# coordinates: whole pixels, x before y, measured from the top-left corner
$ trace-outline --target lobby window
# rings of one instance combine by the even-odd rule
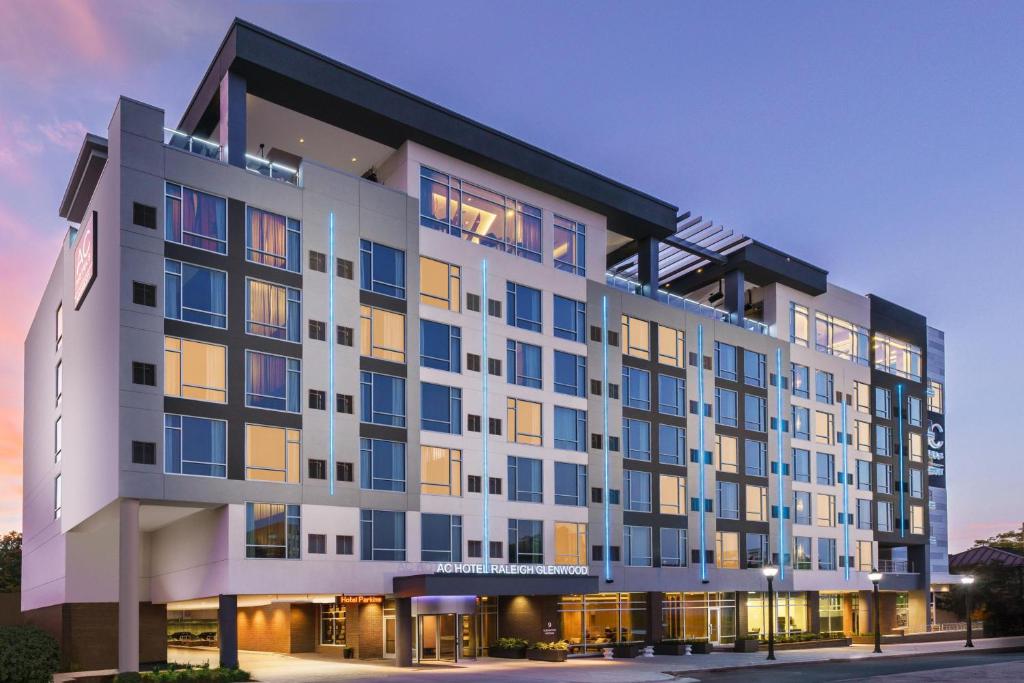
[[[171,319],[219,328],[227,328],[227,297],[226,288],[227,274],[223,271],[198,266],[171,259],[165,259],[165,317]]]
[[[836,540],[831,538],[818,538],[818,570],[834,570],[837,568],[836,557]]]
[[[673,528],[661,527],[660,532],[660,566],[665,567],[683,567],[687,565],[688,550],[687,545],[687,530],[683,528]]]
[[[53,512],[54,519],[60,519],[62,512],[62,475],[58,474],[54,480],[54,503]]]
[[[835,435],[834,417],[831,413],[819,411],[815,411],[815,442],[820,444],[835,445]]]
[[[877,531],[882,532],[891,532],[894,530],[893,517],[893,504],[889,501],[876,501],[877,513]]]
[[[862,541],[858,540],[856,548],[856,571],[869,572],[873,569],[875,565],[873,561],[873,545],[871,541]]]
[[[506,361],[507,383],[538,389],[542,388],[542,350],[539,346],[509,339],[506,343]]]
[[[664,325],[658,325],[658,362],[670,366],[683,369],[686,362],[685,353],[684,332]]]
[[[585,303],[558,295],[554,295],[553,314],[554,323],[553,328],[554,336],[560,338],[585,344]]]
[[[170,183],[165,183],[165,240],[221,254],[227,254],[227,227],[226,214],[227,204],[226,199]]]
[[[893,470],[892,465],[881,463],[876,463],[876,491],[879,493],[891,494],[893,489]]]
[[[874,415],[880,418],[891,419],[891,394],[889,390],[881,387],[874,387]]]
[[[806,440],[810,440],[810,411],[807,407],[792,405],[793,438]]]
[[[744,350],[744,383],[748,385],[762,388],[766,386],[766,355],[754,351]]]
[[[461,267],[424,256],[420,256],[419,260],[420,272],[420,303],[456,312],[461,311]]]
[[[911,497],[921,498],[923,494],[923,474],[922,470],[914,469],[909,469],[910,479],[910,489],[909,493]]]
[[[920,398],[913,396],[908,396],[907,417],[909,425],[918,427],[922,426],[922,403]]]
[[[927,411],[943,415],[944,409],[944,386],[942,383],[929,379],[927,391]]]
[[[301,529],[300,506],[280,504],[246,502],[246,558],[284,559],[300,559],[300,535]]]
[[[586,397],[586,357],[561,351],[554,350],[554,392],[580,397]]]
[[[793,468],[793,476],[794,482],[806,483],[810,483],[810,454],[808,450],[804,449],[795,448],[792,450]]]
[[[543,564],[543,523],[539,520],[508,519],[508,538],[509,564]]]
[[[732,436],[716,434],[714,445],[714,457],[716,470],[729,473],[738,473],[738,439]]]
[[[768,522],[768,514],[767,487],[762,486],[746,485],[745,489],[746,503],[746,513],[745,517],[747,521]]]
[[[587,565],[586,553],[587,543],[587,527],[586,523],[560,522],[555,522],[554,527],[555,551],[554,564],[559,565]]]
[[[455,373],[461,373],[461,329],[457,326],[426,320],[421,320],[420,339],[420,361],[422,366]]]
[[[922,356],[920,347],[877,332],[874,336],[874,368],[915,381],[921,381]]]
[[[247,207],[246,259],[251,262],[293,272],[300,273],[301,249],[301,239],[300,224],[297,220],[252,207]]]
[[[507,325],[531,331],[542,332],[542,315],[541,294],[540,290],[513,282],[507,282]]]
[[[360,243],[360,289],[400,299],[406,299],[405,253],[397,249],[363,239]]]
[[[857,490],[870,491],[871,489],[871,464],[869,461],[857,459],[856,463],[857,477]]]
[[[249,407],[298,413],[300,409],[300,363],[299,359],[246,350],[246,390],[245,405]]]
[[[763,533],[745,533],[745,547],[746,555],[745,568],[759,568],[765,565],[769,561],[770,557],[768,543],[768,535]]]
[[[538,446],[542,445],[542,408],[541,403],[512,398],[507,398],[508,442]]]
[[[923,506],[917,505],[909,505],[910,515],[910,533],[915,534],[925,534],[924,519],[924,515]]]
[[[404,378],[361,370],[360,375],[360,422],[399,427],[406,427],[406,411],[405,404],[406,382]]]
[[[462,496],[461,480],[462,476],[462,452],[458,449],[421,445],[421,470],[420,475],[421,481],[420,494],[455,496]]]
[[[554,407],[554,444],[555,448],[582,452],[586,452],[586,411],[558,406]]]
[[[245,424],[245,448],[246,480],[292,483],[300,483],[301,446],[301,430],[269,426]]]
[[[587,475],[587,466],[582,464],[555,462],[554,467],[555,494],[554,499],[555,504],[575,506],[586,506]]]
[[[659,432],[658,447],[658,463],[685,466],[685,455],[686,451],[685,428],[660,423],[658,427]]]
[[[301,324],[301,292],[297,289],[277,285],[267,282],[247,278],[246,332],[250,334],[294,342],[301,342],[300,328]]]
[[[646,526],[623,526],[623,535],[625,562],[626,566],[652,566],[653,562],[652,529]]]
[[[740,518],[739,486],[736,482],[716,481],[716,501],[717,517],[721,519],[731,519],[736,520]]]
[[[680,377],[658,374],[658,413],[680,417],[685,415],[685,380]]]
[[[834,403],[834,374],[820,370],[815,370],[815,382],[816,400],[821,403],[830,404]]]
[[[815,318],[815,350],[855,362],[860,365],[868,365],[868,356],[869,342],[868,331],[864,328],[839,318],[816,311]]]
[[[508,487],[508,500],[513,501],[539,503],[543,502],[543,486],[542,461],[538,459],[514,456],[508,456],[507,463]]]
[[[445,514],[421,513],[421,561],[428,562],[462,562],[462,516]]]
[[[794,543],[795,555],[794,564],[794,568],[800,570],[808,570],[812,569],[812,539],[809,537],[794,537]]]
[[[767,403],[764,397],[751,394],[744,394],[744,426],[747,430],[761,432],[766,432],[767,428]]]
[[[808,347],[809,343],[809,330],[810,326],[808,308],[790,301],[790,341],[801,346]]]
[[[884,456],[892,456],[891,434],[891,430],[887,425],[875,424],[875,453]]]
[[[854,382],[854,400],[856,409],[861,412],[867,413],[871,413],[870,404],[870,398],[871,388],[869,384],[861,382]]]
[[[226,376],[226,347],[219,345],[167,336],[165,340],[165,372],[164,383],[165,395],[203,401],[227,403]]]
[[[791,363],[792,392],[794,397],[809,398],[809,369],[807,366],[794,363]]]
[[[421,386],[421,430],[439,432],[451,434],[462,434],[462,388],[453,387],[423,382]]]
[[[644,360],[650,360],[650,325],[648,321],[635,318],[622,314],[621,319],[622,351],[626,355]]]
[[[222,420],[168,414],[164,416],[164,441],[165,473],[226,478],[226,453],[227,423]]]
[[[910,462],[922,462],[923,458],[923,441],[921,433],[912,432],[908,434],[908,450],[907,454]]]
[[[650,410],[651,405],[650,398],[650,372],[623,364],[622,373],[623,406],[643,410]]]
[[[360,354],[365,357],[370,357],[400,363],[406,363],[405,342],[405,315],[388,310],[364,305],[360,305]]]
[[[395,492],[404,492],[406,488],[406,443],[378,439],[360,438],[360,485],[362,489]]]
[[[631,512],[652,512],[651,473],[637,470],[627,470],[623,470],[623,493],[625,498],[623,510]]]
[[[346,616],[346,607],[335,604],[320,604],[319,609],[320,631],[320,645],[346,645],[347,641]]]
[[[686,477],[662,474],[659,477],[659,513],[669,515],[686,515]]]
[[[856,503],[857,515],[857,528],[864,530],[872,530],[872,521],[871,517],[872,509],[872,501],[869,499],[857,499]]]
[[[360,560],[395,561],[406,561],[406,513],[401,511],[394,511],[372,510],[362,509],[360,513],[361,551]]]
[[[816,452],[816,484],[823,485],[827,486],[836,484],[835,471],[835,460],[834,455],[829,453]]]
[[[854,444],[856,449],[861,451],[870,452],[871,448],[870,423],[865,421],[855,420],[854,425]]]
[[[745,468],[745,472],[748,476],[767,477],[768,472],[767,459],[767,442],[750,439],[746,439],[744,452]]]
[[[628,418],[623,418],[623,438],[625,449],[622,457],[629,459],[647,461],[651,461],[651,431],[650,422]]]
[[[584,224],[559,216],[555,213],[553,226],[554,236],[554,245],[553,258],[555,268],[581,276],[586,276],[586,228]]]
[[[737,392],[730,390],[716,387],[714,396],[715,398],[715,419],[717,424],[733,427],[738,426],[738,412],[737,401],[738,397]]]
[[[819,493],[816,497],[816,525],[822,527],[835,527],[837,522],[836,513],[836,499],[835,495]]]
[[[810,492],[802,491],[794,491],[794,524],[811,525],[811,496]]]
[[[740,569],[739,554],[739,534],[736,532],[729,532],[717,531],[715,539],[715,554],[716,566],[721,569]]]
[[[736,347],[717,340],[714,345],[714,356],[715,376],[719,378],[732,381],[736,381],[738,377],[737,372],[737,360]]]

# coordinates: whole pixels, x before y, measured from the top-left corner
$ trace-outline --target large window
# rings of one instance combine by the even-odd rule
[[[715,558],[717,567],[723,569],[740,569],[740,558],[739,535],[737,532],[730,532],[716,531],[716,547]]]
[[[623,536],[625,563],[629,566],[652,566],[653,562],[652,531],[651,527],[641,526],[623,526]]]
[[[294,272],[300,272],[301,252],[301,243],[300,222],[294,219],[252,207],[247,207],[246,256],[247,261]]]
[[[555,504],[575,506],[586,506],[587,466],[582,464],[554,462],[555,495],[554,500]]]
[[[795,555],[794,568],[800,570],[808,570],[812,569],[812,539],[809,537],[794,537]]]
[[[246,479],[251,480],[290,483],[299,483],[301,466],[301,430],[251,424],[245,424],[245,439]]]
[[[767,375],[765,354],[749,350],[744,350],[744,383],[748,385],[762,388],[766,386],[766,379]]]
[[[917,505],[909,505],[910,517],[910,533],[915,534],[924,534],[925,532],[924,517],[923,506]]]
[[[871,513],[872,511],[872,501],[869,499],[856,499],[857,518],[856,523],[858,529],[867,530],[872,530],[872,525]]]
[[[621,321],[621,333],[622,353],[627,355],[645,360],[650,360],[650,322],[622,314]]]
[[[804,306],[791,302],[790,305],[790,342],[806,347],[809,345],[809,318],[808,309]]]
[[[685,380],[680,377],[658,374],[658,411],[663,414],[683,417],[685,414]]]
[[[889,390],[881,387],[874,387],[874,415],[877,417],[887,419],[891,418],[891,394]]]
[[[768,543],[768,535],[763,533],[746,533],[745,536],[746,568],[758,568],[768,564],[770,557]]]
[[[553,255],[555,268],[582,276],[586,275],[586,228],[584,224],[556,215],[554,217],[554,248]]]
[[[543,523],[539,520],[508,519],[508,545],[509,563],[516,564],[543,564]]]
[[[360,305],[360,354],[365,357],[370,357],[404,364],[406,360],[405,347],[405,315],[387,310],[366,305]]]
[[[586,357],[556,350],[554,350],[554,392],[580,397],[586,397]]]
[[[868,421],[854,420],[854,445],[856,449],[861,451],[870,452],[871,448],[871,425]]]
[[[944,410],[944,386],[942,383],[929,379],[927,391],[927,411],[939,414],[943,414]]]
[[[185,263],[171,259],[165,259],[165,317],[213,327],[227,328],[227,301],[226,284],[227,276],[225,272]]]
[[[586,411],[559,406],[554,407],[554,419],[555,427],[554,444],[555,448],[582,452],[586,452]]]
[[[420,223],[425,227],[441,231],[484,246],[495,248],[537,262],[541,262],[542,228],[542,213],[540,209],[458,178],[421,166],[420,205]]]
[[[220,403],[227,403],[226,376],[226,348],[223,346],[174,337],[165,337],[165,370],[164,385],[165,395],[190,399]]]
[[[877,501],[876,505],[877,509],[877,517],[876,521],[877,527],[877,531],[882,532],[891,532],[894,530],[893,515],[893,504],[889,501]]]
[[[819,312],[815,313],[815,346],[816,350],[849,360],[861,365],[868,365],[868,331],[864,328],[836,317]]]
[[[875,453],[879,455],[888,456],[892,456],[892,445],[891,428],[885,425],[879,424],[875,424]]]
[[[856,571],[869,572],[875,567],[873,559],[873,543],[870,541],[862,541],[858,540],[856,548],[857,555],[856,560]]]
[[[246,331],[251,334],[295,342],[301,342],[301,293],[298,289],[277,285],[259,280],[247,279]]]
[[[537,402],[528,401],[521,399],[507,398],[507,412],[508,442],[538,446],[542,445],[542,405]]]
[[[908,396],[907,401],[907,420],[910,425],[919,427],[922,426],[922,402],[920,398],[915,396]]]
[[[739,491],[738,483],[733,482],[721,481],[716,481],[716,499],[717,517],[723,519],[739,519],[740,514]]]
[[[834,445],[836,437],[834,422],[834,415],[827,412],[815,411],[815,441],[821,444]]]
[[[360,560],[399,561],[406,561],[406,523],[405,512],[397,511],[367,510],[360,510],[361,551]]]
[[[833,373],[820,370],[815,370],[815,384],[816,400],[821,403],[830,404],[834,404],[834,377]]]
[[[659,431],[658,446],[658,461],[663,464],[685,466],[686,443],[685,438],[685,428],[665,424],[661,424],[657,426]]]
[[[461,311],[461,270],[459,266],[420,255],[420,299],[421,303],[456,312]]]
[[[744,427],[748,430],[760,432],[766,432],[767,428],[767,403],[765,397],[754,395],[748,393],[744,395]]]
[[[456,326],[423,319],[421,323],[420,346],[420,358],[422,366],[457,373],[461,372],[461,329]]]
[[[793,468],[793,478],[795,482],[810,483],[810,478],[811,474],[810,467],[810,454],[808,450],[804,449],[795,448],[792,450]]]
[[[923,462],[923,443],[922,434],[915,432],[908,433],[908,448],[907,455],[910,462]]]
[[[768,514],[767,487],[750,485],[745,486],[746,509],[745,518],[749,521],[768,522]]]
[[[793,433],[793,438],[806,440],[810,440],[810,409],[802,406],[792,405]]]
[[[921,349],[914,345],[882,334],[876,333],[874,337],[874,368],[916,381],[920,381],[922,364]]]
[[[732,436],[716,434],[714,445],[714,457],[716,470],[729,473],[738,473],[738,439]]]
[[[300,521],[300,506],[280,504],[246,502],[246,558],[300,559],[301,526]]]
[[[651,484],[651,473],[637,470],[628,470],[623,470],[624,504],[624,510],[632,512],[652,512]]]
[[[222,420],[176,415],[164,415],[164,448],[165,472],[169,474],[182,474],[226,478],[227,423]]]
[[[451,434],[462,434],[462,388],[434,384],[423,382],[421,386],[421,429],[425,431],[441,432]]]
[[[554,321],[553,330],[556,337],[578,342],[585,343],[585,303],[560,296],[555,294],[553,298],[554,304]]]
[[[735,427],[738,425],[737,402],[737,392],[731,390],[715,387],[715,417],[716,423],[727,426]]]
[[[871,484],[871,464],[869,461],[857,459],[856,463],[857,477],[857,490],[870,491],[872,487]]]
[[[686,515],[686,477],[662,474],[659,477],[659,510],[660,514],[681,515]]]
[[[831,538],[818,538],[818,570],[834,570],[837,568],[836,555],[836,540]]]
[[[508,383],[538,389],[542,387],[542,350],[540,346],[509,339],[506,343],[506,370]]]
[[[891,494],[893,490],[893,470],[892,465],[883,463],[876,463],[876,472],[875,481],[876,491],[879,493]]]
[[[538,459],[514,456],[508,456],[507,466],[508,482],[508,499],[512,501],[542,503],[543,499],[543,488],[542,461]]]
[[[855,381],[854,384],[854,399],[856,410],[866,413],[870,413],[870,392],[871,388],[869,384]]]
[[[684,332],[670,327],[658,325],[658,362],[663,364],[682,369],[686,364],[685,353]]]
[[[650,410],[651,405],[650,398],[650,372],[623,364],[622,374],[623,406],[643,410]]]
[[[835,472],[835,459],[834,455],[829,453],[816,452],[816,483],[822,485],[832,485],[836,483]]]
[[[462,562],[462,516],[445,514],[421,513],[421,560],[425,562]]]
[[[227,254],[226,199],[170,183],[165,183],[165,240],[221,254]]]
[[[421,493],[432,495],[462,496],[462,450],[440,447],[422,445],[421,450]]]
[[[586,523],[562,522],[554,522],[555,550],[554,562],[558,565],[587,565],[587,527]]]
[[[911,497],[921,498],[923,494],[923,474],[922,470],[914,469],[909,469],[910,479],[910,488],[909,493]]]
[[[809,369],[807,366],[793,363],[791,365],[792,389],[793,396],[803,398],[809,398]]]
[[[737,362],[736,347],[717,340],[714,345],[714,362],[716,377],[732,381],[737,381]]]
[[[646,461],[651,461],[651,431],[650,422],[628,418],[623,418],[623,435],[624,449],[623,458]]]
[[[362,422],[399,427],[406,427],[405,390],[405,378],[365,371],[360,371],[360,377],[361,399],[360,404],[360,418]]]
[[[369,291],[404,300],[406,296],[405,263],[405,253],[397,249],[363,239],[360,243],[360,289]]]
[[[397,492],[404,492],[406,488],[406,443],[378,439],[360,438],[360,484],[362,489]]]
[[[660,565],[664,567],[682,567],[687,565],[687,530],[683,528],[676,528],[660,527]]]
[[[836,511],[836,499],[835,495],[819,493],[816,497],[816,525],[822,527],[835,527],[837,522]]]
[[[300,413],[300,363],[299,359],[246,350],[246,406],[250,407]]]
[[[810,525],[812,513],[811,508],[811,496],[810,492],[802,491],[794,491],[794,524]]]
[[[507,325],[541,333],[542,327],[542,315],[541,292],[537,289],[513,282],[507,282]]]
[[[744,451],[745,472],[748,476],[767,477],[768,472],[767,459],[767,442],[750,439],[746,439]]]

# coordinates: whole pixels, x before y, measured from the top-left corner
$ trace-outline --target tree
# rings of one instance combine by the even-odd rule
[[[988,546],[997,548],[1024,555],[1024,523],[1020,528],[1000,533],[987,539],[975,540],[975,547],[980,546]]]
[[[0,538],[0,593],[9,593],[20,592],[21,582],[22,533],[11,531]]]

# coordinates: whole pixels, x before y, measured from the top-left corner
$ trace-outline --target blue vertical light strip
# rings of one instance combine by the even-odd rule
[[[851,570],[849,558],[850,554],[849,521],[850,517],[849,506],[849,490],[848,490],[850,475],[848,465],[847,404],[841,400],[841,425],[843,489],[843,499],[844,521],[843,525],[844,545],[844,554],[846,559],[844,563],[844,579],[849,582]]]
[[[700,556],[700,574],[702,582],[707,582],[706,547],[706,537],[705,456],[705,430],[703,346],[703,324],[697,324],[697,343],[698,351],[697,368],[698,390],[698,432],[699,436],[698,449],[699,483],[699,506]]]
[[[481,285],[482,339],[481,363],[482,387],[481,413],[482,453],[482,490],[483,510],[482,551],[484,571],[488,571],[490,566],[489,523],[489,498],[490,492],[489,461],[489,370],[487,366],[489,362],[488,341],[488,261],[484,258],[481,262],[482,287]]]
[[[784,461],[784,445],[783,387],[782,360],[782,348],[776,348],[776,388],[777,410],[777,478],[778,500],[778,515],[779,525],[778,538],[779,558],[778,567],[780,580],[785,579],[785,551],[786,547],[785,534],[785,522]]]
[[[335,340],[331,337],[336,334],[335,319],[335,222],[335,216],[332,210],[329,215],[329,259],[328,276],[329,283],[328,294],[329,304],[328,318],[329,322],[328,351],[329,397],[328,404],[330,411],[328,441],[328,468],[329,492],[332,497],[335,493],[335,423],[337,412],[335,386]]]
[[[602,298],[601,320],[602,324],[602,373],[603,389],[602,393],[603,437],[602,441],[603,451],[603,517],[604,521],[603,536],[603,556],[605,580],[610,583],[613,579],[610,551],[611,545],[610,533],[609,448],[609,427],[608,412],[609,408],[608,395],[609,380],[608,359],[608,326],[607,297],[605,294]]]
[[[897,394],[898,408],[897,412],[898,426],[899,479],[900,524],[900,536],[905,538],[906,530],[905,507],[904,459],[904,440],[903,417],[903,383],[897,384]]]

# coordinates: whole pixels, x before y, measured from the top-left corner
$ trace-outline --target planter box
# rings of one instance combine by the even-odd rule
[[[526,649],[526,658],[530,660],[550,662],[562,662],[566,661],[568,654],[568,650],[550,649],[531,649]]]
[[[691,644],[691,652],[694,654],[710,654],[713,649],[713,645],[709,642],[697,642]]]
[[[526,648],[499,648],[493,646],[489,648],[488,655],[495,658],[522,659],[526,658]]]
[[[654,644],[654,652],[658,655],[668,655],[681,656],[686,654],[686,644],[681,641],[671,641],[667,642],[662,642]]]
[[[776,650],[797,650],[830,647],[840,647],[849,646],[853,643],[853,638],[839,638],[835,639],[830,639],[782,643],[776,642],[774,646]]]
[[[614,658],[634,658],[638,657],[643,646],[639,644],[618,644],[612,646]]]
[[[738,652],[751,653],[757,652],[759,648],[759,643],[758,639],[745,639],[736,639],[734,646],[734,651]]]

